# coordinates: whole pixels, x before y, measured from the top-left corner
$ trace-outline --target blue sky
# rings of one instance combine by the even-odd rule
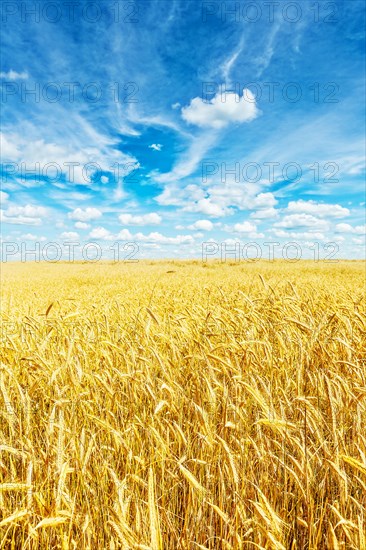
[[[2,103],[2,178],[1,191],[2,240],[8,251],[55,242],[98,243],[106,255],[114,242],[137,242],[138,258],[201,257],[203,243],[212,242],[211,257],[219,257],[221,245],[229,250],[237,243],[244,256],[246,243],[257,243],[265,259],[269,254],[268,242],[277,243],[274,254],[280,257],[286,243],[296,242],[303,257],[314,257],[314,247],[319,246],[320,257],[325,257],[327,243],[335,243],[337,258],[363,258],[365,244],[364,1],[347,1],[211,2],[164,0],[56,2],[2,2],[3,21],[1,71]]]

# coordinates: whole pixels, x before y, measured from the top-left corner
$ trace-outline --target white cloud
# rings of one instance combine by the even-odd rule
[[[2,78],[10,80],[23,80],[28,79],[29,76],[27,72],[25,72],[19,73],[13,70],[11,70],[7,72],[1,72],[0,74],[0,78]]]
[[[15,224],[22,225],[40,225],[42,222],[42,218],[46,216],[47,212],[46,208],[39,206],[34,206],[29,204],[25,206],[10,206],[6,211],[2,210],[0,212],[1,216],[0,218],[3,223]]]
[[[244,221],[243,223],[236,223],[233,228],[235,232],[242,233],[252,233],[256,232],[256,225],[255,225],[248,221]]]
[[[133,236],[128,229],[125,228],[121,230],[116,237],[116,239],[121,240],[129,241],[133,240]]]
[[[66,189],[62,188],[61,190],[50,189],[48,193],[49,198],[55,201],[60,202],[68,202],[72,204],[79,203],[82,201],[88,201],[93,197],[88,193],[83,193],[71,191],[70,188]]]
[[[103,175],[102,175],[100,179],[101,181],[101,183],[105,184],[109,182],[109,178],[107,176]]]
[[[138,112],[133,104],[129,104],[128,117],[129,121],[141,125],[145,125],[149,126],[158,127],[162,126],[173,130],[183,135],[184,133],[179,126],[174,121],[167,117],[162,115],[157,115],[149,116]]]
[[[362,174],[365,170],[365,159],[364,154],[358,155],[351,154],[338,159],[337,160],[338,165],[342,167],[342,172],[351,175],[357,175]]]
[[[94,239],[101,240],[116,240],[129,241],[133,240],[133,236],[128,229],[124,229],[117,234],[115,234],[103,227],[100,226],[95,228],[90,232],[89,237]]]
[[[230,83],[230,73],[238,57],[241,53],[243,49],[243,44],[244,42],[243,38],[243,34],[240,39],[239,43],[237,47],[223,63],[220,67],[220,71],[222,74],[224,82],[226,82]]]
[[[268,192],[266,193],[260,193],[253,198],[249,203],[250,207],[254,209],[262,209],[260,208],[267,209],[275,206],[278,202],[272,193]]]
[[[275,43],[277,35],[280,30],[281,26],[281,21],[279,17],[279,20],[272,25],[270,32],[264,34],[264,38],[267,44],[262,44],[261,52],[259,56],[255,59],[255,63],[258,68],[257,77],[261,77],[264,71],[267,69],[271,62],[273,56],[275,52]]]
[[[3,160],[15,161],[20,159],[21,154],[19,149],[17,145],[15,137],[11,135],[6,136],[4,133],[0,133],[0,141],[1,155]]]
[[[318,231],[314,231],[296,232],[286,231],[282,229],[274,229],[269,231],[269,232],[273,234],[277,237],[281,238],[290,239],[288,238],[294,239],[325,240],[325,235]]]
[[[206,154],[215,143],[218,137],[216,132],[213,131],[209,132],[204,132],[192,139],[187,149],[181,154],[170,172],[164,173],[151,172],[149,176],[159,183],[171,183],[175,185],[177,181],[191,175],[195,171]]]
[[[251,213],[250,217],[254,219],[272,219],[278,217],[278,211],[274,208],[269,208],[265,209],[254,211],[256,212]]]
[[[184,211],[204,214],[211,217],[222,217],[230,214],[234,211],[232,207],[236,207],[240,210],[267,209],[271,208],[278,202],[272,193],[262,193],[256,194],[258,190],[258,184],[248,184],[244,186],[229,177],[225,183],[222,182],[210,184],[205,188],[192,184],[184,188],[179,187],[175,184],[167,185],[163,193],[155,199],[161,204],[166,205],[182,206]],[[276,217],[277,213],[273,210],[270,210],[271,218]],[[257,214],[256,218],[265,218],[261,214]]]
[[[3,204],[8,200],[9,196],[6,192],[2,191],[0,191],[0,204]]]
[[[191,235],[179,235],[175,237],[169,237],[165,236],[160,233],[156,232],[152,232],[151,234],[145,235],[141,233],[137,233],[133,238],[138,241],[159,243],[160,244],[185,244],[192,243],[195,241]]]
[[[124,225],[133,225],[137,226],[150,225],[159,225],[162,220],[161,216],[156,213],[148,213],[143,215],[139,215],[135,216],[127,213],[128,214],[119,214],[119,221]]]
[[[85,209],[77,208],[73,211],[68,213],[68,217],[73,220],[84,222],[97,219],[101,217],[103,213],[96,208],[92,207],[88,207]]]
[[[230,209],[214,202],[209,198],[202,198],[193,204],[189,204],[183,208],[183,211],[199,213],[205,214],[209,216],[216,217],[222,217],[230,213]]]
[[[74,240],[79,239],[79,234],[75,232],[64,232],[61,234],[61,238],[66,239]]]
[[[182,108],[182,117],[186,122],[203,127],[222,128],[231,123],[239,123],[248,122],[256,118],[259,113],[255,103],[255,98],[250,90],[244,88],[242,97],[233,92],[218,93],[209,101],[205,101],[199,97],[194,98],[189,106]]]
[[[40,237],[30,233],[25,234],[21,235],[20,239],[34,241],[43,242],[47,240],[46,237],[42,236]]]
[[[214,227],[212,222],[208,220],[198,220],[193,224],[189,226],[188,225],[188,229],[194,230],[211,231],[213,228]]]
[[[65,138],[60,138],[58,134],[56,138],[51,140],[39,139],[39,130],[28,126],[27,131],[0,135],[3,161],[19,164],[20,168],[17,173],[13,173],[13,177],[21,175],[21,185],[28,183],[24,177],[25,168],[21,168],[23,162],[28,174],[33,171],[49,177],[52,183],[60,187],[64,177],[72,183],[88,186],[93,186],[93,176],[100,171],[110,172],[112,166],[118,166],[117,191],[121,196],[123,178],[139,167],[135,158],[127,155],[116,149],[116,144],[109,138],[97,133],[82,117],[78,116],[75,121],[70,121],[69,127],[75,125],[75,130]],[[37,162],[38,168],[34,168]],[[101,176],[101,180],[107,176]]]
[[[336,231],[340,233],[359,234],[365,234],[366,230],[366,225],[362,225],[354,227],[349,224],[345,223],[340,223],[336,225]]]
[[[353,237],[352,240],[353,243],[359,245],[365,245],[365,239],[361,237]]]
[[[150,148],[157,151],[161,151],[162,147],[163,147],[162,144],[158,144],[152,143],[154,144],[149,145],[149,149]]]
[[[291,229],[301,227],[310,227],[315,230],[322,230],[327,229],[329,224],[325,220],[321,220],[309,214],[301,213],[299,214],[295,214],[285,215],[281,222],[276,222],[274,225],[275,227]]]
[[[251,209],[256,208],[257,210],[250,215],[251,218],[256,219],[272,219],[278,217],[278,212],[274,207],[278,202],[272,193],[268,192],[266,193],[260,193],[252,199],[248,201],[248,208]]]
[[[183,212],[190,212],[202,214],[206,216],[219,218],[235,213],[235,208],[243,211],[257,210],[255,218],[262,219],[270,215],[271,219],[277,217],[277,213],[273,207],[278,202],[273,193],[267,192],[258,193],[261,187],[260,184],[254,183],[255,184],[248,183],[244,186],[242,182],[236,182],[234,176],[229,174],[226,182],[210,182],[205,186],[193,184],[183,187],[173,183],[166,186],[162,194],[155,199],[159,204],[173,206],[181,206]],[[267,210],[263,216],[260,212],[262,210]]]
[[[353,228],[350,224],[346,223],[340,223],[336,225],[336,230],[337,232],[346,233],[351,233],[353,232]]]
[[[97,227],[90,232],[89,237],[91,238],[105,240],[117,240],[133,242],[139,242],[161,244],[190,244],[194,243],[194,238],[190,235],[179,235],[175,237],[169,237],[157,232],[152,232],[146,235],[140,232],[132,235],[128,229],[124,229],[116,235],[103,227]]]
[[[331,204],[319,203],[311,200],[307,201],[301,199],[297,201],[290,201],[287,207],[287,211],[295,213],[304,213],[316,216],[323,217],[341,218],[349,215],[350,213],[349,209],[343,207],[337,204]]]
[[[90,226],[90,224],[84,222],[78,221],[74,224],[75,226],[75,228],[80,229],[88,229]]]
[[[97,239],[107,240],[112,239],[114,238],[110,231],[106,229],[103,227],[97,227],[92,230],[89,235],[90,238]]]
[[[200,199],[204,198],[205,194],[204,190],[200,186],[193,184],[191,184],[185,187],[181,187],[175,184],[170,184],[165,187],[163,192],[155,199],[158,204],[166,206],[183,206],[187,203],[200,200]]]
[[[40,225],[42,222],[41,218],[31,218],[23,216],[20,215],[15,217],[11,217],[7,216],[5,212],[2,210],[0,210],[0,219],[1,223],[6,223],[18,225]]]

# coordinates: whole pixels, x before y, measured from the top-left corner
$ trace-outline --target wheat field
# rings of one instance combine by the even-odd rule
[[[0,549],[152,549],[352,549],[366,550],[366,333],[365,264],[361,262],[308,262],[208,263],[196,261],[148,261],[136,263],[8,264],[1,265],[0,474]]]

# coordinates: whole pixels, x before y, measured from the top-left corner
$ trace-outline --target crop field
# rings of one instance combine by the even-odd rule
[[[157,550],[254,549],[293,550],[366,549],[366,322],[365,263],[356,261],[332,263],[312,262],[203,263],[199,261],[143,261],[135,264],[121,263],[11,263],[1,265],[0,468],[0,548],[5,550],[62,549],[146,549]]]

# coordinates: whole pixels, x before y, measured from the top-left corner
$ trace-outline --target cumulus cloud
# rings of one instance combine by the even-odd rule
[[[230,209],[214,202],[209,198],[202,198],[196,202],[188,205],[183,208],[183,211],[199,213],[205,214],[212,217],[222,217],[230,213]]]
[[[248,122],[256,118],[259,113],[255,103],[255,98],[250,90],[244,88],[242,97],[234,92],[218,93],[209,101],[205,101],[199,97],[192,99],[189,106],[182,108],[182,117],[186,122],[203,127],[209,127],[219,129],[224,127],[231,123],[241,123]]]
[[[61,234],[61,238],[66,239],[75,240],[79,238],[79,234],[75,232],[64,232]]]
[[[272,193],[268,192],[269,193],[260,193],[248,202],[248,209],[257,209],[251,213],[250,217],[254,219],[272,219],[278,217],[278,212],[274,207],[278,202]]]
[[[134,236],[135,240],[140,241],[150,242],[162,244],[190,244],[194,242],[193,236],[189,235],[178,235],[175,237],[169,237],[165,236],[160,233],[156,232],[152,232],[151,234],[145,235],[141,233],[138,233]]]
[[[320,230],[327,229],[329,225],[327,221],[318,219],[312,215],[303,213],[293,214],[285,215],[281,221],[274,224],[275,227],[292,229],[293,228],[309,227],[315,230]]]
[[[90,232],[89,237],[98,240],[116,240],[131,241],[133,238],[133,236],[128,229],[124,229],[117,234],[115,234],[103,227],[100,226],[95,228]]]
[[[211,231],[213,228],[214,227],[212,222],[208,220],[198,220],[193,224],[189,226],[188,225],[188,229],[194,230]]]
[[[156,213],[147,213],[147,214],[135,216],[131,214],[123,214],[119,215],[119,221],[124,225],[133,225],[137,226],[148,225],[159,225],[162,220],[161,216]]]
[[[156,197],[156,202],[161,205],[166,206],[182,206],[193,201],[197,201],[205,197],[205,193],[203,189],[199,186],[195,184],[190,184],[185,187],[181,187],[175,184],[168,184],[160,195]]]
[[[108,230],[103,227],[97,227],[92,230],[89,235],[90,238],[97,239],[106,240],[113,239],[114,237],[109,230]]]
[[[46,208],[39,206],[34,206],[29,204],[25,206],[10,206],[6,211],[2,210],[0,211],[1,215],[1,222],[6,223],[12,224],[27,225],[40,225],[42,222],[42,218],[46,216],[47,212]]]
[[[290,239],[288,238],[297,239],[307,239],[320,240],[320,241],[325,239],[325,235],[318,231],[312,231],[298,232],[286,231],[282,229],[274,229],[269,232],[276,236],[276,237]]]
[[[225,217],[234,213],[236,209],[243,211],[257,210],[255,217],[259,219],[263,219],[267,217],[275,218],[278,215],[273,206],[278,202],[273,193],[269,192],[258,192],[260,185],[247,183],[245,186],[240,182],[236,182],[234,178],[228,177],[226,182],[219,181],[215,182],[208,182],[207,186],[192,184],[183,187],[173,183],[166,186],[162,194],[155,199],[159,204],[173,206],[178,206],[182,207],[182,212],[189,212],[196,213],[215,218]],[[263,215],[262,210],[267,210]]]
[[[365,234],[366,230],[366,225],[362,225],[353,227],[349,224],[345,223],[340,223],[336,225],[336,231],[339,233],[360,234],[360,235]]]
[[[103,213],[96,208],[92,207],[88,207],[85,209],[77,208],[71,212],[68,213],[68,217],[73,220],[84,222],[97,219],[101,217]]]
[[[133,239],[133,236],[128,229],[124,228],[116,235],[116,237],[119,240],[124,240],[128,241]],[[110,238],[115,238],[112,234],[112,237]]]
[[[75,224],[75,228],[80,229],[88,229],[90,226],[90,224],[84,222],[78,221]]]
[[[152,143],[154,144],[149,145],[149,149],[150,148],[157,151],[161,151],[163,146],[161,145],[163,144],[158,144]]]
[[[244,221],[243,223],[236,223],[233,228],[235,232],[240,233],[247,234],[256,232],[256,225],[255,225],[248,221]]]
[[[265,193],[260,193],[253,198],[249,203],[251,208],[256,209],[267,209],[275,206],[278,202],[273,193],[269,192]]]
[[[5,214],[3,210],[1,210],[0,213],[0,220],[2,223],[6,223],[18,225],[40,225],[43,221],[39,218],[32,218],[21,216],[14,217],[10,217]]]
[[[47,240],[46,237],[42,236],[39,237],[39,236],[29,233],[21,235],[20,239],[22,240],[35,241],[39,242],[43,242]]]
[[[252,213],[251,213],[250,217],[254,219],[272,219],[278,217],[278,211],[274,208],[270,207],[272,208],[261,209],[263,210],[258,210]]]
[[[341,206],[337,204],[330,204],[320,203],[311,200],[307,201],[301,199],[297,201],[290,201],[287,207],[287,211],[294,213],[303,213],[312,215],[320,217],[325,217],[340,218],[348,216],[350,213],[349,209]]]
[[[162,194],[155,198],[159,204],[173,206],[181,206],[183,211],[188,212],[200,213],[212,217],[223,217],[234,212],[233,208],[237,208],[240,210],[261,210],[272,208],[278,203],[273,193],[258,193],[258,184],[250,184],[244,185],[229,178],[227,182],[219,182],[211,183],[206,187],[191,184],[185,187],[181,187],[175,184],[170,184],[166,186]],[[273,210],[266,214],[271,214],[271,218],[276,217],[277,213]],[[265,216],[258,214],[256,218],[264,218]]]
[[[90,232],[89,237],[91,238],[103,240],[122,240],[148,243],[163,244],[194,244],[194,238],[190,235],[178,235],[174,237],[169,237],[157,232],[152,232],[146,235],[140,232],[132,235],[128,229],[124,229],[116,235],[103,227],[97,227]]]

